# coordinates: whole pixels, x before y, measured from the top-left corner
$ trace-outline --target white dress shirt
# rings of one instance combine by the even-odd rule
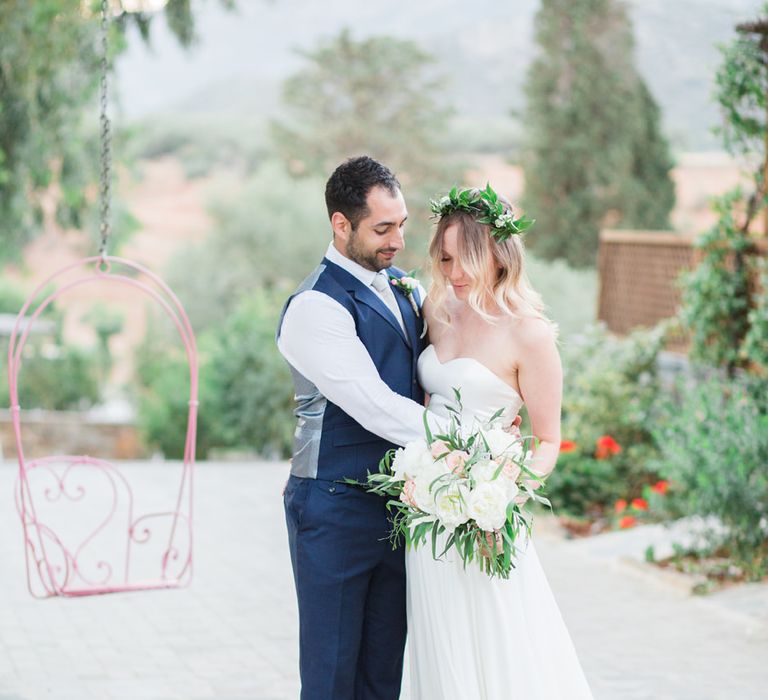
[[[381,378],[371,357],[357,334],[353,317],[342,305],[324,293],[308,289],[294,297],[285,313],[277,345],[280,352],[293,367],[316,386],[322,395],[337,405],[367,430],[399,446],[425,437],[423,421],[425,407],[391,390]],[[326,253],[326,258],[341,267],[382,297],[372,286],[376,272],[367,269],[342,255],[331,242]]]

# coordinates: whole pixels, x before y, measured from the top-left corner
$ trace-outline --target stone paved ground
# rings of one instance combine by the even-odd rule
[[[196,471],[196,574],[191,589],[40,601],[28,597],[24,582],[20,529],[12,503],[15,464],[0,464],[0,700],[118,700],[288,700],[297,697],[296,613],[279,495],[286,470],[284,463],[201,464]],[[766,621],[745,607],[719,605],[716,599],[692,598],[682,589],[620,563],[615,557],[595,556],[590,545],[562,540],[546,523],[538,531],[537,548],[572,635],[597,700],[755,700],[768,697],[768,631]],[[137,485],[158,492],[170,485],[177,472],[162,464],[140,463],[125,468]],[[408,698],[407,681],[402,698]]]

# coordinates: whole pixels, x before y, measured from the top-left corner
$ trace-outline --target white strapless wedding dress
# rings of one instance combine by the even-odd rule
[[[529,541],[509,579],[490,579],[474,562],[465,569],[453,550],[438,562],[432,558],[431,547],[421,547],[406,553],[407,587],[408,641],[412,700],[591,700],[592,696],[568,632],[535,551],[533,542]],[[476,359],[460,358],[441,363],[433,346],[429,346],[419,358],[418,368],[421,384],[430,396],[430,411],[446,416],[445,406],[455,404],[453,387],[461,389],[464,425],[471,425],[474,419],[484,421],[504,406],[513,417],[522,405],[522,398],[505,382]]]

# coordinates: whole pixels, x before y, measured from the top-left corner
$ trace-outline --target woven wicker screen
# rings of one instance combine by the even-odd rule
[[[681,272],[696,266],[700,253],[693,247],[694,237],[673,233],[653,231],[625,231],[607,230],[601,232],[598,260],[599,284],[598,319],[604,322],[610,331],[622,335],[638,327],[651,327],[660,321],[675,316],[681,300],[681,293],[677,281]],[[681,330],[668,336],[667,349],[686,353],[690,342],[686,333]],[[768,238],[755,240],[757,256],[768,256]]]
[[[680,273],[694,264],[693,237],[664,232],[620,231],[608,230],[601,232],[598,261],[599,283],[598,318],[606,323],[608,329],[617,334],[624,334],[639,326],[649,327],[675,315],[680,301],[680,290],[676,282]]]

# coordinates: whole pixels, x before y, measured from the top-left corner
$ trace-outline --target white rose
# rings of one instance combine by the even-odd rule
[[[447,482],[447,479],[435,480],[450,474],[443,460],[437,462],[433,462],[428,466],[422,469],[413,477],[415,484],[415,488],[413,494],[413,498],[419,509],[427,513],[434,515],[436,511],[435,492],[440,485]]]
[[[468,505],[469,489],[465,483],[455,481],[440,489],[440,483],[436,484],[435,512],[441,523],[450,533],[459,525],[469,521]]]
[[[506,511],[509,500],[506,484],[499,481],[480,483],[470,493],[468,510],[470,517],[474,519],[482,530],[490,532],[501,528],[506,520]]]
[[[513,462],[508,462],[500,470],[500,464],[494,461],[488,460],[482,460],[472,465],[471,474],[477,485],[488,483],[497,484],[506,491],[509,502],[517,496],[519,489],[513,477],[519,474],[519,470]],[[494,481],[494,475],[498,474]]]
[[[519,459],[522,454],[523,448],[522,442],[516,436],[511,434],[500,428],[493,427],[482,431],[492,456],[495,458],[508,457]]]
[[[399,448],[396,452],[392,465],[394,478],[399,480],[412,479],[423,469],[428,467],[433,464],[433,461],[429,447],[425,440],[418,440],[407,443],[405,448]]]
[[[512,480],[505,477],[502,481],[506,489],[507,499],[508,502],[515,500],[520,492],[519,486]]]
[[[418,284],[418,280],[412,277],[405,276],[400,279],[400,283],[405,286],[411,291],[417,288]]]
[[[480,460],[471,466],[471,475],[477,484],[487,483],[492,481],[496,472],[500,469],[498,464],[490,460]]]

